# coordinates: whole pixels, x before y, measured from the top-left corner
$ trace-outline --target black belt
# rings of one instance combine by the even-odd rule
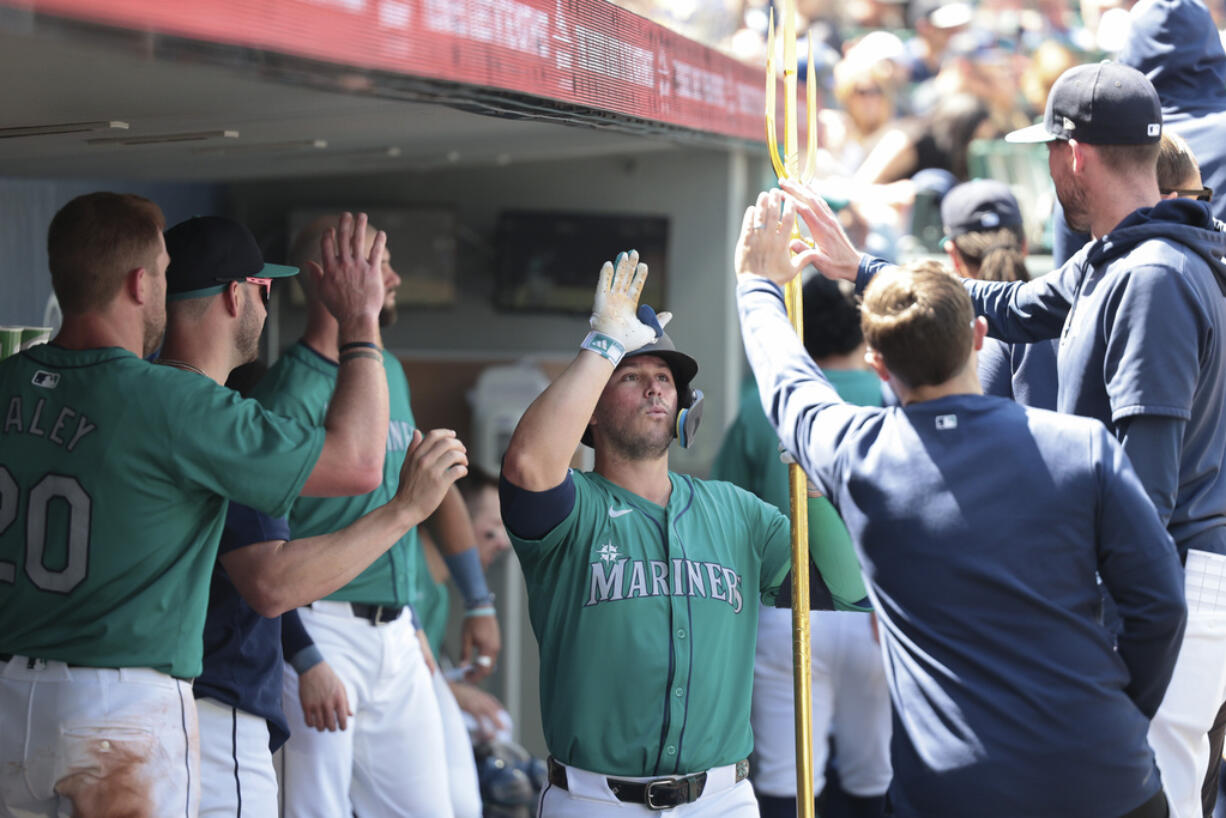
[[[374,625],[391,622],[399,618],[405,606],[389,606],[350,602],[350,606],[354,616],[364,619]]]
[[[643,805],[654,810],[668,809],[695,802],[703,794],[708,773],[703,772],[685,776],[662,778],[649,781],[633,781],[611,777],[605,778],[610,790],[619,801]],[[549,784],[569,791],[566,767],[551,756],[548,760]],[[736,783],[748,777],[748,760],[743,760],[736,763]]]

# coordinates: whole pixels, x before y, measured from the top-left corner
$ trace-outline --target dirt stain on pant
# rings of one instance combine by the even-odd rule
[[[126,741],[104,738],[84,739],[78,750],[84,754],[54,786],[58,795],[69,799],[73,806],[75,818],[153,818],[153,796],[149,754],[152,742]]]

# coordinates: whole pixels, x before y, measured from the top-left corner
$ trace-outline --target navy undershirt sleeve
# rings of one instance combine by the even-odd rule
[[[282,649],[285,659],[300,675],[323,660],[322,654],[305,629],[296,608],[281,614],[281,639]]]
[[[290,538],[289,526],[285,518],[275,518],[237,502],[230,501],[225,525],[219,549],[219,554],[224,554],[237,549],[258,543],[270,541],[284,541]]]
[[[1117,423],[1118,435],[1125,451],[1147,494],[1153,503],[1164,525],[1168,524],[1174,509],[1178,489],[1180,454],[1187,421],[1181,418],[1152,415],[1142,415],[1124,418]]]
[[[500,475],[499,490],[503,521],[507,529],[518,538],[526,540],[537,540],[549,533],[567,517],[576,505],[576,491],[571,473],[568,469],[565,479],[557,486],[540,492],[529,491],[513,484],[504,475]]]

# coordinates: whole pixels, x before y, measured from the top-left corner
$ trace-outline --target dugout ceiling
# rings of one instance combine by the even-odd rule
[[[761,73],[601,0],[51,0],[0,0],[0,68],[5,78],[0,98],[0,176],[157,179],[221,181],[447,168],[666,150],[689,144],[745,144],[761,138]],[[91,123],[91,130],[54,133],[71,123]]]

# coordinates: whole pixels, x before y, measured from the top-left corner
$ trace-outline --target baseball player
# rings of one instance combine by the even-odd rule
[[[944,246],[955,271],[966,278],[994,281],[1029,281],[1030,277],[1025,264],[1026,245],[1020,208],[1008,186],[998,181],[981,179],[955,186],[941,201],[941,215],[945,237]],[[1009,344],[989,337],[978,355],[979,377],[985,394],[1010,398],[1028,406],[1053,410],[1057,409],[1057,343],[1054,339],[1031,344]]]
[[[412,550],[418,547],[416,529],[412,530],[340,590],[298,612],[306,629],[342,682],[354,716],[343,731],[308,730],[303,718],[297,671],[285,667],[282,699],[292,734],[283,749],[281,780],[286,816],[393,815],[452,816],[440,715],[426,655],[405,607],[410,602]],[[271,410],[314,424],[325,414],[337,374],[338,328],[312,287],[307,286],[308,322],[303,338],[283,355],[252,393]],[[462,663],[475,665],[474,679],[487,675],[500,648],[492,596],[486,588],[470,521],[458,491],[450,487],[430,522],[466,603]],[[416,426],[410,406],[409,387],[400,363],[390,354],[382,362],[391,402],[383,481],[370,493],[356,497],[321,500],[303,498],[295,503],[289,521],[294,537],[308,537],[333,531],[388,501],[396,491],[399,471]],[[290,256],[301,265],[318,261],[319,236],[335,216],[311,224],[296,239]],[[394,320],[395,291],[400,280],[384,254],[382,320]]]
[[[99,809],[153,816],[195,815],[200,792],[196,713],[189,680],[199,674],[209,578],[224,520],[226,497],[234,496],[271,515],[285,514],[296,495],[334,492],[341,478],[377,469],[383,454],[387,394],[375,360],[347,359],[324,429],[271,414],[198,373],[141,360],[158,346],[165,324],[166,256],[161,209],[150,201],[130,195],[95,193],[73,199],[55,215],[48,232],[49,267],[65,323],[51,344],[33,348],[0,364],[0,394],[6,417],[0,436],[0,787],[0,814],[100,814]],[[347,229],[342,225],[337,259],[316,283],[340,323],[345,343],[378,343],[379,265],[344,248]],[[246,279],[218,282],[228,306],[242,305],[259,287]]]
[[[502,513],[527,582],[531,621],[540,646],[542,721],[550,753],[549,784],[541,795],[542,816],[644,815],[666,807],[674,815],[758,815],[746,761],[753,743],[749,717],[759,597],[772,604],[790,564],[789,523],[777,509],[729,483],[698,480],[668,471],[668,448],[674,436],[687,445],[696,430],[701,394],[692,386],[698,363],[676,349],[662,328],[670,316],[635,309],[648,271],[633,251],[602,268],[589,332],[575,360],[528,409],[515,429],[503,462]],[[811,551],[836,603],[850,608],[865,595],[851,551],[811,540]],[[595,471],[574,473],[566,467],[581,439],[595,449]]]
[[[1015,141],[1047,141],[1052,178],[1070,224],[1088,228],[1096,239],[1055,272],[1027,283],[965,281],[967,290],[993,335],[1009,342],[1032,342],[1058,337],[1058,410],[1099,419],[1120,442],[1184,560],[1190,600],[1188,626],[1169,693],[1154,718],[1149,738],[1177,817],[1192,818],[1203,813],[1202,786],[1216,780],[1226,719],[1218,718],[1226,699],[1226,596],[1216,579],[1226,568],[1226,425],[1222,421],[1226,390],[1226,263],[1226,238],[1204,202],[1180,198],[1161,201],[1156,175],[1162,116],[1157,94],[1146,77],[1128,66],[1105,62],[1066,70],[1050,91],[1044,122],[1009,135]],[[885,263],[860,257],[816,198],[799,186],[788,186],[820,247],[818,266],[827,276],[866,280]]]
[[[1096,421],[1031,408],[980,393],[973,357],[987,331],[956,276],[920,266],[882,273],[865,291],[862,310],[871,366],[899,397],[903,406],[887,409],[846,405],[806,352],[787,321],[781,287],[824,251],[808,249],[793,259],[788,245],[796,211],[774,190],[746,212],[736,254],[737,295],[746,352],[762,390],[763,406],[786,448],[838,508],[856,544],[877,616],[894,711],[890,800],[898,816],[1038,816],[1096,818],[1167,816],[1167,806],[1145,731],[1174,670],[1185,614],[1178,554],[1119,443]],[[1097,621],[1096,569],[1117,603],[1123,624],[1116,643]]]
[[[889,784],[890,703],[879,649],[869,614],[840,611],[816,611],[811,614],[813,789],[821,803],[831,735],[835,743],[839,782],[855,818],[884,815],[884,796]],[[796,816],[796,775],[794,693],[791,611],[763,606],[760,611],[755,661],[752,714],[755,753],[753,783],[763,818]],[[878,407],[882,402],[882,382],[864,365],[864,347],[857,304],[832,281],[817,274],[805,283],[803,292],[805,345],[846,401]],[[743,391],[739,413],[726,434],[712,469],[712,476],[739,485],[787,513],[789,505],[788,472],[778,455],[778,437],[764,414],[756,383],[750,375]],[[813,536],[845,542],[850,547],[847,531],[833,507],[823,498],[813,504],[822,511],[808,520]]]
[[[281,706],[282,656],[281,613],[295,645],[289,652],[301,672],[324,672],[307,668],[303,655],[305,634],[294,609],[342,586],[435,509],[444,492],[465,470],[464,448],[450,431],[436,430],[425,438],[417,431],[402,468],[399,489],[391,501],[338,532],[290,541],[287,524],[236,502],[230,504],[212,579],[204,635],[204,671],[194,682],[201,741],[202,816],[275,815],[278,809],[276,780],[270,752],[282,744],[289,733]],[[245,362],[253,360],[265,317],[267,284],[245,289],[246,299],[238,309],[224,309],[225,296],[216,282],[298,270],[263,264],[255,238],[239,223],[219,217],[196,217],[174,226],[165,235],[171,262],[167,269],[167,330],[161,358],[181,367],[207,367],[212,359],[228,354]],[[333,263],[334,254],[323,254],[325,264]]]

